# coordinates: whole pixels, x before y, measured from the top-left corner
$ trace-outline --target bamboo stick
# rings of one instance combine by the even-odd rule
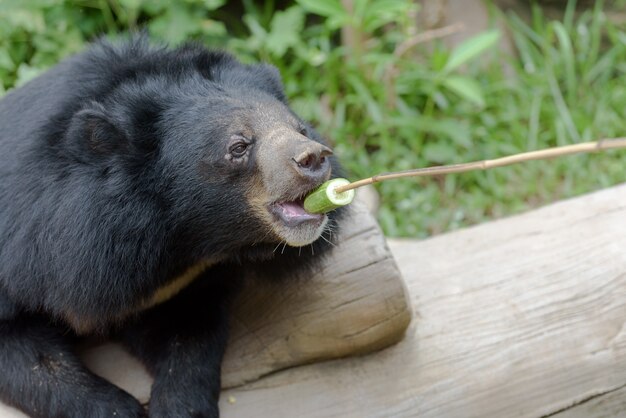
[[[336,192],[340,193],[367,185],[398,178],[439,175],[489,169],[492,168],[506,166],[522,162],[546,159],[573,154],[597,152],[606,150],[626,148],[626,137],[603,139],[598,141],[575,144],[535,151],[526,152],[512,155],[490,160],[485,160],[465,163],[414,169],[398,172],[382,173],[369,178],[356,181],[336,188]]]

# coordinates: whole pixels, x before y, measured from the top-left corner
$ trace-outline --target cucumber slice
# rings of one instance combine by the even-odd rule
[[[325,182],[309,194],[304,201],[304,208],[307,212],[315,214],[327,213],[339,207],[347,205],[353,201],[355,194],[355,190],[353,189],[338,194],[335,190],[336,188],[350,183],[347,179],[341,178],[336,178]]]

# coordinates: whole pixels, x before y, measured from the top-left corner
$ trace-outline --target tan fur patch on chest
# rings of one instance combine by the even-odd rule
[[[131,315],[150,308],[167,301],[176,295],[200,276],[202,272],[211,266],[217,264],[222,259],[216,258],[202,261],[190,267],[182,274],[156,290],[153,293],[138,304],[120,312],[112,321],[120,321]],[[78,335],[86,335],[97,329],[99,321],[91,317],[83,315],[77,315],[72,311],[62,312],[62,317],[74,330]]]
[[[165,285],[157,289],[141,306],[141,311],[150,308],[167,301],[176,295],[195,280],[205,270],[218,262],[218,260],[208,259],[210,260],[205,260],[187,269],[184,273]]]

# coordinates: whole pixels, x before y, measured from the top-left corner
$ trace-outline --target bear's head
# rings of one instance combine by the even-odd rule
[[[328,215],[307,213],[303,207],[303,199],[313,189],[337,173],[338,168],[331,151],[314,129],[295,114],[287,104],[278,70],[266,64],[244,65],[228,54],[211,52],[197,47],[186,47],[173,52],[153,50],[145,56],[128,58],[119,68],[113,68],[109,87],[73,113],[66,136],[75,158],[96,167],[93,175],[100,176],[103,189],[118,187],[119,193],[138,195],[152,202],[169,224],[177,227],[181,237],[191,241],[211,242],[214,247],[226,252],[242,246],[285,243],[295,247],[307,245],[317,240],[327,227]]]

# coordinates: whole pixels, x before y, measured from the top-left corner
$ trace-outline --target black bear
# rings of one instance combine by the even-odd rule
[[[327,215],[308,214],[303,208],[303,196],[339,171],[338,164],[321,136],[288,107],[278,71],[268,64],[244,65],[228,54],[189,44],[174,49],[151,45],[141,36],[119,43],[100,41],[84,52],[70,58],[0,100],[0,400],[37,417],[217,417],[221,362],[227,338],[229,306],[249,269],[271,278],[290,277],[316,264],[320,256],[332,246],[323,235],[337,229],[341,210]],[[72,351],[76,338],[92,334],[118,339],[145,364],[155,379],[147,409],[129,394],[89,372]]]

